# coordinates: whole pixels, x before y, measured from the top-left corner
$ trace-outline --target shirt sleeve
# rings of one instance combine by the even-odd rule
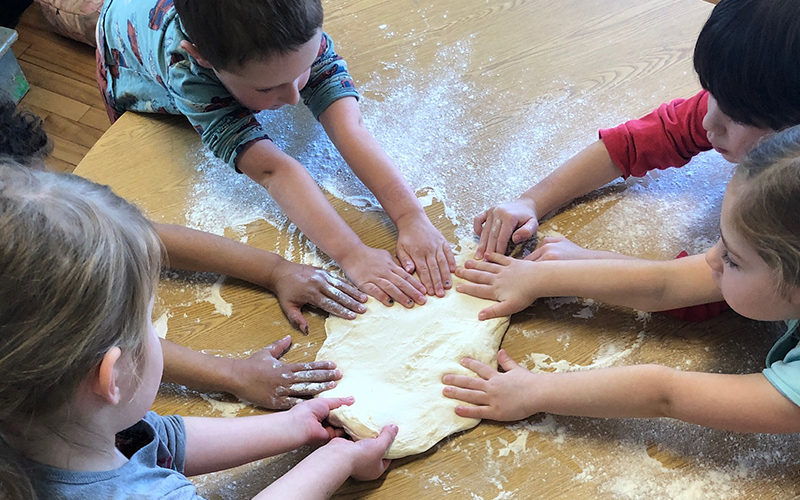
[[[335,53],[333,41],[327,34],[323,33],[317,58],[312,65],[308,82],[301,92],[301,96],[305,104],[311,111],[316,119],[335,101],[341,98],[350,96],[358,98],[359,96],[354,83],[348,71],[346,62]]]
[[[783,336],[775,345],[770,352],[770,356],[767,357],[768,366],[763,371],[764,375],[776,389],[798,406],[800,406],[800,345],[797,344],[797,338],[792,336],[790,332]],[[786,343],[790,343],[794,345],[786,354],[783,358],[771,363],[769,361],[771,356],[780,352],[781,348],[786,349]]]
[[[169,89],[174,98],[178,111],[185,116],[200,135],[203,143],[218,157],[235,168],[237,156],[249,145],[255,141],[269,139],[268,135],[256,118],[253,111],[241,105],[227,90],[209,69],[203,68],[178,51],[171,55],[171,62],[169,70]]]
[[[613,161],[622,171],[624,177],[633,176],[637,177],[644,176],[649,170],[683,166],[695,155],[712,147],[701,124],[707,112],[708,92],[704,90],[689,99],[677,99],[662,105],[651,113],[637,120],[631,120],[613,128],[600,130],[599,134]]]
[[[165,446],[171,457],[168,464],[158,464],[167,468],[172,469],[183,474],[185,466],[186,442],[186,432],[184,420],[178,415],[161,416],[152,411],[145,414],[145,420],[152,425],[161,443]]]

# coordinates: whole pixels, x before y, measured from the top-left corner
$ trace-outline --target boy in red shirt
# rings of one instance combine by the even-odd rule
[[[589,192],[619,177],[644,176],[649,170],[683,166],[699,152],[715,149],[728,161],[736,163],[764,136],[800,123],[800,26],[800,3],[780,0],[722,0],[714,9],[699,35],[694,54],[694,66],[704,90],[689,99],[676,99],[645,116],[599,132],[600,139],[566,162],[514,201],[494,206],[475,218],[474,226],[481,239],[475,257],[481,260],[486,252],[506,253],[508,242],[518,243],[532,237],[537,231],[540,217]],[[627,258],[618,254],[585,250],[562,238],[546,238],[543,247],[530,255],[528,259],[591,258]]]

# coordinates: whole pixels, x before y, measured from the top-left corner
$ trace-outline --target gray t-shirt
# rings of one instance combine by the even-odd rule
[[[192,483],[183,475],[185,460],[185,427],[182,417],[175,415],[163,417],[149,411],[142,420],[133,426],[117,434],[117,447],[129,460],[126,464],[115,470],[100,472],[78,472],[55,468],[29,461],[25,464],[36,489],[41,498],[63,500],[136,500],[141,499],[202,500]],[[7,446],[1,439],[0,446]]]

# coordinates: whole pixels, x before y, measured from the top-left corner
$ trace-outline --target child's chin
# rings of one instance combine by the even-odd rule
[[[715,150],[726,160],[731,163],[737,163],[739,162],[739,158],[737,157],[729,151],[721,148],[714,147]]]

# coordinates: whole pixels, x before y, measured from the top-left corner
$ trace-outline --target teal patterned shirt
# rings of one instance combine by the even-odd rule
[[[203,142],[215,155],[235,168],[237,155],[255,141],[269,139],[267,132],[255,117],[255,112],[243,106],[233,97],[210,69],[202,67],[179,45],[187,36],[171,0],[107,0],[101,11],[97,30],[98,52],[98,80],[105,99],[112,112],[120,113],[129,110],[152,113],[183,114],[201,136]],[[336,100],[348,96],[359,97],[344,60],[335,53],[333,41],[324,32],[317,57],[312,65],[308,82],[300,95],[316,118]]]

